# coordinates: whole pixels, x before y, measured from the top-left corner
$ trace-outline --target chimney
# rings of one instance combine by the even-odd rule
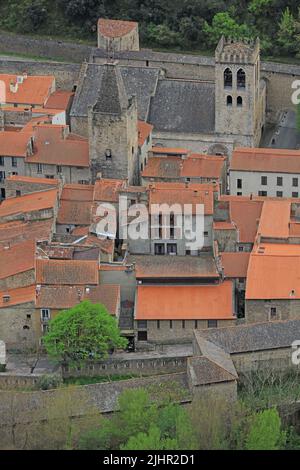
[[[18,83],[13,81],[12,79],[10,82],[10,92],[12,93],[16,93],[18,90]]]
[[[23,74],[23,80],[26,80],[28,77],[27,71],[24,71]]]

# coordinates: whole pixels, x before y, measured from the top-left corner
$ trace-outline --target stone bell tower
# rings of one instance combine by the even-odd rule
[[[259,144],[261,133],[261,129],[264,123],[265,113],[265,89],[262,85],[260,78],[260,46],[258,37],[255,41],[237,41],[230,39],[225,39],[223,35],[216,49],[215,54],[215,129],[216,133],[232,135],[239,145],[255,146]]]
[[[100,87],[97,99],[94,105],[88,108],[88,118],[89,147],[92,177],[93,181],[95,181],[97,173],[101,171],[103,178],[114,178],[127,179],[130,185],[138,181],[138,150],[137,105],[135,96],[128,98],[119,67],[114,63],[106,63],[103,68],[103,73]]]

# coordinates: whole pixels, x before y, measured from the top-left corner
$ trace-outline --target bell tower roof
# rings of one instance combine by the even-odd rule
[[[127,110],[129,106],[129,102],[122,77],[119,68],[116,63],[107,63],[104,67],[101,83],[98,95],[97,100],[93,107],[93,111],[95,112],[107,114],[114,114],[118,115],[122,114],[122,111]]]

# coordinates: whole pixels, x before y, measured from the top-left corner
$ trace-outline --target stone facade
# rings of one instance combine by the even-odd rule
[[[103,49],[108,52],[125,51],[139,51],[139,40],[138,23],[130,22],[126,22],[110,20],[102,20],[100,19],[98,23],[98,48]],[[101,27],[101,21],[113,23],[124,23],[128,24],[131,23],[131,30],[127,34],[117,35],[114,37],[105,34]]]
[[[265,196],[272,197],[285,197],[289,198],[294,197],[298,198],[300,193],[299,189],[300,175],[300,169],[298,173],[267,172],[269,171],[262,172],[253,170],[251,171],[246,171],[230,170],[230,194],[234,195],[238,193],[243,196],[252,194],[257,195],[261,195],[260,192],[264,190]],[[267,177],[267,184],[262,185],[262,177]],[[279,187],[277,178],[282,178],[282,183]],[[238,188],[237,181],[240,180],[241,188]],[[293,184],[296,179],[297,181],[297,185]]]
[[[23,351],[29,349],[35,348],[37,344],[37,333],[34,318],[34,302],[27,303],[0,309],[0,330],[1,338],[6,344],[7,350],[14,350]]]
[[[245,300],[245,317],[247,323],[258,322],[263,322],[273,320],[287,320],[300,319],[300,299],[285,299],[263,300]]]

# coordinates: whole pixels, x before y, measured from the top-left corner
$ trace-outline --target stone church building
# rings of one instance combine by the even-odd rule
[[[230,158],[233,149],[238,146],[259,146],[265,121],[266,107],[266,81],[260,78],[260,53],[259,40],[252,42],[244,42],[221,38],[215,52],[215,80],[195,77],[194,70],[188,78],[171,78],[166,72],[165,68],[159,65],[159,53],[148,51],[138,50],[137,31],[136,22],[130,30],[128,22],[114,21],[111,28],[99,21],[98,26],[98,48],[94,49],[88,62],[82,64],[71,114],[71,129],[73,133],[93,138],[90,144],[91,157],[95,171],[102,166],[112,165],[107,173],[108,177],[115,176],[113,163],[109,161],[109,151],[120,152],[123,144],[128,158],[125,168],[120,169],[119,176],[133,178],[136,156],[135,116],[153,125],[153,143],[158,146],[187,148],[195,152],[219,155],[226,155]],[[189,75],[188,56],[178,56],[178,67],[185,67]],[[123,36],[131,39],[122,42],[118,39],[118,46],[111,47],[112,36],[119,38]],[[112,66],[106,64],[118,62],[117,71],[112,72]],[[152,55],[156,58],[154,63],[146,58]],[[180,63],[180,57],[185,59]]]

